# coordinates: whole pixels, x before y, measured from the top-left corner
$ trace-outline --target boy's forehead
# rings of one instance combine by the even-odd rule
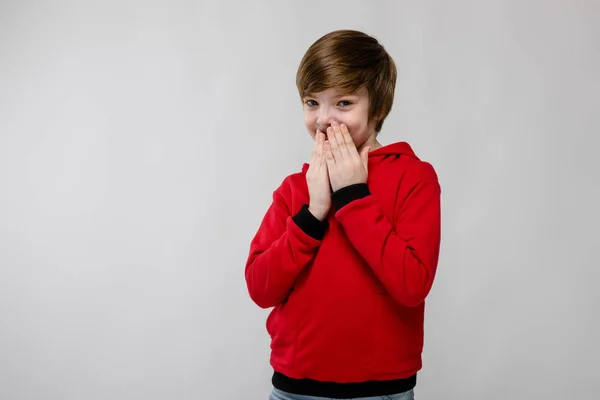
[[[305,95],[310,96],[336,97],[347,96],[363,96],[368,94],[365,88],[358,89],[353,91],[341,89],[331,88],[323,91],[308,93]]]

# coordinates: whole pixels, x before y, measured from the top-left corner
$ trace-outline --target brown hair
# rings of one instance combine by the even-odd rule
[[[369,121],[376,120],[375,132],[379,133],[385,120],[392,108],[397,75],[396,67],[393,60],[381,44],[373,37],[357,30],[337,30],[329,33],[321,37],[308,48],[300,63],[296,78],[296,84],[301,98],[312,93],[316,93],[329,89],[336,89],[351,93],[363,88],[367,89],[369,96]]]

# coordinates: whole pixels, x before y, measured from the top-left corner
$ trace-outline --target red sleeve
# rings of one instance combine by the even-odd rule
[[[394,225],[384,215],[377,198],[369,193],[367,185],[351,188],[341,197],[346,197],[345,201],[338,196],[336,218],[342,226],[349,240],[369,265],[395,301],[406,306],[417,306],[424,301],[432,286],[438,263],[441,235],[441,190],[436,174],[428,163],[422,163],[419,168],[420,173],[407,172],[396,200],[396,218]],[[355,191],[354,199],[349,199],[353,196],[349,191]]]
[[[250,250],[245,269],[245,277],[250,297],[261,308],[273,307],[283,302],[287,297],[299,273],[314,257],[322,239],[327,222],[321,222],[312,216],[305,204],[293,217],[283,197],[279,192],[275,191],[273,195],[273,202],[266,213],[258,230],[250,245]]]

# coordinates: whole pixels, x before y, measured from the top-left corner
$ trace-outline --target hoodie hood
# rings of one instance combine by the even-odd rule
[[[418,158],[409,144],[405,142],[399,142],[384,146],[380,148],[369,152],[369,158],[394,155],[395,156],[402,156],[400,155],[409,156],[418,159]]]
[[[402,156],[407,156],[419,160],[410,145],[406,142],[398,142],[390,144],[369,152],[369,164],[378,164],[382,161],[394,157],[391,159],[396,159]],[[305,173],[308,169],[309,165],[307,162],[303,164],[302,172]]]

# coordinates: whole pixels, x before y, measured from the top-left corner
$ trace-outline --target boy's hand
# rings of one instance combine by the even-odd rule
[[[331,186],[334,192],[342,188],[353,184],[366,183],[368,175],[368,157],[369,147],[365,147],[359,155],[355,145],[346,126],[342,124],[341,126],[334,122],[327,130],[328,141],[324,143],[325,150],[325,154]]]
[[[315,138],[315,142],[309,167],[307,171],[306,176],[310,201],[309,204],[309,210],[315,217],[321,221],[325,219],[331,206],[331,190],[324,150],[325,134],[318,129]]]

